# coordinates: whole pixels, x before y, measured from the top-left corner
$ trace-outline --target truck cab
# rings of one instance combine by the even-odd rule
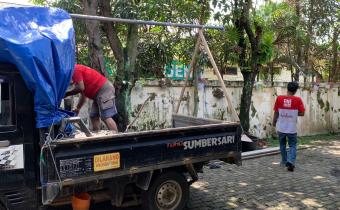
[[[33,97],[30,91],[26,87],[18,71],[14,65],[7,63],[0,63],[0,85],[1,93],[0,111],[0,142],[4,143],[0,149],[1,162],[0,169],[0,208],[19,209],[34,208],[37,201],[38,195],[37,187],[39,182],[38,169],[38,163],[39,155],[39,132],[35,127],[33,105]]]

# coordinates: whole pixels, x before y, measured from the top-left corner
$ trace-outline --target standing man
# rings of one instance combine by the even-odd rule
[[[287,88],[287,95],[282,95],[277,97],[275,104],[274,111],[273,126],[275,126],[278,133],[279,138],[281,155],[282,159],[281,164],[286,166],[289,171],[294,171],[295,165],[296,156],[297,134],[297,120],[298,116],[304,116],[305,109],[302,101],[300,97],[294,96],[299,87],[298,82],[289,82]],[[286,147],[287,139],[288,138],[289,151],[287,155]]]
[[[95,132],[100,130],[100,118],[104,121],[109,130],[113,131],[118,132],[117,126],[115,122],[112,118],[117,112],[115,105],[115,101],[114,88],[112,84],[103,76],[95,70],[83,65],[76,64],[72,78],[74,84],[74,88],[66,93],[65,96],[66,97],[80,93],[81,94],[77,105],[74,111],[78,115],[80,110],[86,101],[86,98],[92,99],[93,102],[90,114],[91,123]]]

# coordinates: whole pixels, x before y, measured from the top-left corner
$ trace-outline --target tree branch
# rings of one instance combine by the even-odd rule
[[[251,45],[252,50],[256,50],[257,42],[257,38],[251,28],[249,17],[249,12],[251,5],[251,0],[245,0],[244,4],[243,5],[241,17],[242,23],[247,34]]]
[[[102,49],[102,44],[100,38],[100,33],[98,33],[99,29],[99,22],[94,20],[87,20],[85,21],[86,31],[88,35],[89,58],[91,65],[91,67],[99,71],[107,77],[107,73],[105,69],[104,58],[103,52]],[[83,5],[83,13],[87,15],[97,15],[97,8],[98,4],[97,0],[87,1],[88,0],[84,0],[82,1]]]
[[[290,56],[286,56],[285,55],[281,56],[275,59],[275,62],[281,63],[285,63],[291,65],[295,68],[304,73],[303,69],[299,66],[297,62]]]
[[[138,25],[132,24],[131,26],[131,23],[128,27],[127,44],[126,48],[127,52],[127,59],[125,68],[125,72],[131,75],[125,75],[126,79],[130,77],[132,81],[133,81],[136,76],[134,71],[135,71],[136,60],[137,58],[138,52],[137,47],[139,39],[138,36]]]
[[[119,64],[120,63],[124,61],[124,59],[123,48],[121,42],[115,29],[113,24],[109,22],[105,22],[103,25],[103,28],[105,33],[107,37],[111,48],[115,57]],[[106,0],[99,0],[100,9],[101,15],[108,17],[111,17],[112,10],[111,8],[110,1]]]

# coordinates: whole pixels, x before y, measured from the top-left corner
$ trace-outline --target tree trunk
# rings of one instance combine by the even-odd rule
[[[247,51],[245,36],[244,24],[242,20],[243,18],[239,11],[242,11],[244,2],[243,1],[239,2],[238,0],[234,0],[234,24],[238,31],[239,35],[238,46],[240,49],[240,53],[238,57],[238,64],[240,67],[242,75],[244,80],[242,92],[240,106],[240,111],[239,116],[241,124],[242,125],[244,130],[247,131],[249,130],[249,111],[251,103],[252,90],[253,84],[251,79],[251,71],[250,71],[246,61]]]
[[[242,91],[240,106],[240,111],[239,116],[241,124],[242,125],[244,130],[247,131],[249,130],[249,111],[251,103],[252,90],[253,84],[250,79],[251,77],[251,73],[249,70],[249,68],[246,63],[246,45],[244,35],[245,37],[243,26],[239,25],[238,24],[238,29],[240,36],[238,44],[241,50],[241,53],[239,54],[238,63],[239,64],[244,81]]]
[[[245,132],[248,132],[250,127],[250,119],[249,117],[251,104],[252,100],[251,101],[252,96],[254,83],[255,79],[254,74],[253,72],[242,72],[243,78],[244,78],[244,82],[242,92],[240,109],[240,113],[239,115],[241,123]]]
[[[250,65],[250,70],[245,70],[241,71],[243,75],[244,81],[242,92],[240,110],[240,120],[242,125],[245,132],[249,132],[249,112],[251,104],[252,93],[255,80],[256,76],[259,72],[259,44],[261,39],[262,33],[262,28],[258,25],[255,24],[255,33],[252,29],[249,16],[249,12],[251,7],[251,0],[244,0],[241,16],[241,22],[249,40],[251,48]],[[245,55],[239,55],[243,57]]]
[[[305,45],[304,56],[304,72],[306,73],[311,73],[313,69],[312,70],[312,65],[309,58],[310,58],[310,50],[311,40],[313,40],[314,33],[313,32],[314,18],[315,20],[314,13],[314,0],[310,0],[309,9],[309,17],[307,29],[308,37]],[[305,86],[306,85],[307,79],[308,74],[304,77]]]
[[[101,41],[100,34],[99,26],[99,22],[94,20],[87,20],[85,21],[86,31],[88,35],[88,36],[89,58],[92,69],[93,68],[97,70],[103,74],[103,75],[107,76],[107,73],[105,69],[104,58]],[[83,13],[86,15],[97,15],[97,10],[98,4],[97,0],[83,0]]]
[[[136,74],[135,70],[137,54],[138,36],[138,25],[129,25],[127,41],[127,45],[124,51],[124,71],[118,72],[116,82],[121,84],[119,89],[119,93],[117,99],[117,107],[120,117],[119,122],[121,126],[125,130],[126,126],[128,125],[131,114],[131,91],[134,84],[136,80]]]
[[[340,78],[340,68],[338,60],[338,46],[337,41],[338,43],[339,30],[337,29],[335,29],[333,33],[332,46],[332,63],[331,74],[329,74],[329,81],[332,82],[337,82]]]
[[[129,123],[129,113],[128,113],[130,109],[128,108],[131,104],[130,103],[130,98],[131,92],[127,84],[121,84],[117,87],[116,85],[116,105],[118,113],[118,114],[115,119],[117,121],[118,125],[118,130],[121,132],[125,131],[126,128]]]
[[[295,44],[295,47],[296,61],[299,67],[301,68],[302,64],[302,60],[303,56],[302,51],[302,43],[301,38],[297,36]],[[299,20],[299,25],[301,25],[301,15],[300,0],[296,0],[295,2],[296,14]],[[294,80],[298,82],[299,81],[300,71],[298,68],[295,68]],[[297,31],[296,32],[297,34]]]
[[[131,94],[131,90],[136,79],[136,75],[135,70],[137,54],[138,34],[138,25],[128,25],[127,41],[127,45],[124,49],[121,42],[115,29],[115,25],[109,22],[105,22],[103,26],[105,33],[117,62],[117,74],[115,79],[116,99],[116,104],[118,115],[115,120],[118,122],[118,127],[119,131],[125,131],[126,126],[128,125],[131,111],[131,103],[130,98]],[[110,1],[104,0],[100,0],[101,13],[103,16],[110,17],[112,12]]]
[[[117,72],[123,72],[124,70],[124,59],[123,48],[121,42],[115,29],[115,25],[111,22],[104,22],[103,24],[103,28],[106,36],[110,45],[111,50],[112,50],[117,63]],[[100,10],[101,15],[107,17],[111,17],[112,9],[110,3],[110,1],[104,0],[99,0]]]
[[[270,64],[270,72],[271,86],[274,87],[274,64],[272,61]]]
[[[194,66],[193,71],[193,76],[194,82],[193,80],[194,96],[194,105],[193,116],[196,117],[197,117],[198,111],[199,100],[198,91],[198,73],[197,70],[199,69],[195,67],[197,66]]]
[[[249,72],[242,72],[244,80],[244,84],[243,86],[241,99],[240,114],[240,120],[243,126],[244,131],[248,133],[250,126],[250,119],[249,117],[252,100],[253,87],[255,82],[256,75],[259,73],[258,56],[258,45],[257,43],[254,49],[251,54],[251,71]]]

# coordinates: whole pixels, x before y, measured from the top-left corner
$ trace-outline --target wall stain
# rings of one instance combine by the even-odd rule
[[[223,120],[225,119],[226,110],[222,108],[218,108],[216,112],[213,113],[213,117],[214,119]]]
[[[257,112],[257,111],[254,106],[252,102],[251,107],[252,114],[251,112],[252,119],[253,118],[254,118]]]
[[[329,101],[326,101],[325,112],[329,112],[330,109],[330,105]]]
[[[318,91],[317,96],[317,100],[320,107],[322,110],[325,106],[325,104],[321,98],[321,93],[322,92]]]
[[[224,97],[224,92],[219,88],[215,88],[214,90],[213,88],[212,94],[213,96],[219,99]]]
[[[142,104],[137,104],[134,108],[134,109],[131,114],[132,117],[136,117],[137,115],[137,114],[141,108],[142,106]]]

